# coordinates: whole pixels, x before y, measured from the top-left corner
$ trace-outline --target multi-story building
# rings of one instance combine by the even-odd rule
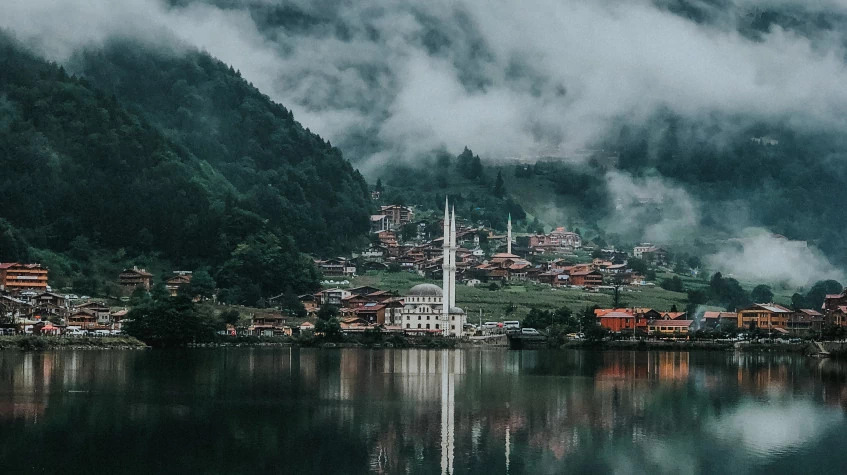
[[[118,284],[123,288],[131,291],[139,287],[149,291],[151,287],[152,279],[153,275],[144,269],[140,269],[136,266],[130,269],[125,269],[118,275]]]
[[[580,248],[582,245],[581,237],[575,233],[566,231],[562,226],[554,230],[550,233],[546,235],[541,234],[537,235],[529,236],[528,241],[528,247],[533,248],[539,248],[548,249],[552,251],[574,249]]]
[[[192,279],[192,272],[188,271],[175,271],[173,276],[166,281],[166,287],[172,297],[176,296],[189,287]]]
[[[342,307],[344,299],[350,297],[351,293],[347,290],[336,288],[323,290],[319,293],[320,297],[320,305],[331,305],[340,308]]]
[[[386,206],[382,206],[380,211],[381,215],[385,215],[388,219],[391,228],[395,229],[411,222],[413,218],[414,214],[410,207],[399,205],[388,205]]]
[[[5,263],[0,263],[0,290],[12,293],[19,293],[23,291],[34,291],[43,292],[47,290],[48,284],[48,269],[39,264]]]
[[[341,276],[350,277],[356,275],[356,267],[350,260],[343,258],[336,258],[332,259],[314,261],[324,277],[337,277]]]
[[[603,275],[601,272],[592,270],[593,271],[581,271],[571,272],[569,277],[570,285],[589,287],[595,287],[603,284]]]
[[[737,312],[737,324],[738,328],[752,329],[753,328],[761,328],[765,329],[776,328],[787,329],[789,320],[794,311],[773,303],[766,303],[764,304],[754,304]]]
[[[370,215],[370,229],[371,233],[378,233],[389,230],[389,218],[385,215],[382,214],[378,215]]]
[[[825,320],[823,314],[813,309],[800,309],[790,316],[788,320],[788,330],[795,332],[821,332]]]

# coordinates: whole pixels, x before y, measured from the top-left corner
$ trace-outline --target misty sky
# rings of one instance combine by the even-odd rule
[[[426,2],[298,0],[171,0],[5,0],[0,25],[44,55],[63,62],[81,47],[96,47],[117,34],[173,47],[172,38],[204,50],[232,65],[261,90],[293,111],[298,120],[339,147],[367,173],[388,160],[410,160],[438,148],[458,153],[466,145],[486,159],[552,155],[575,161],[618,120],[638,123],[662,108],[686,118],[732,117],[788,123],[794,127],[836,130],[845,125],[847,98],[843,25],[847,25],[847,0],[666,0],[594,1],[540,0],[527,2],[430,0]],[[631,191],[647,183],[674,202],[644,237],[659,241],[691,233],[698,219],[698,204],[677,186],[658,177],[633,178],[625,174],[610,174],[606,180],[616,185],[619,216],[611,221],[623,228],[633,219]],[[756,15],[770,6],[797,20],[761,25]]]
[[[66,59],[78,46],[95,45],[116,34],[160,39],[169,33],[230,63],[269,96],[293,109],[300,121],[337,144],[355,161],[415,156],[439,147],[459,151],[466,144],[486,158],[544,155],[571,155],[599,137],[612,119],[640,120],[661,107],[686,116],[706,116],[714,112],[790,120],[797,124],[842,126],[847,97],[843,42],[836,29],[785,30],[777,26],[755,35],[738,31],[757,5],[773,4],[807,16],[826,11],[836,26],[847,10],[844,1],[690,1],[704,17],[699,24],[681,15],[673,1],[466,1],[433,0],[416,5],[384,0],[365,0],[353,2],[248,0],[244,1],[76,0],[14,0],[5,7],[0,24],[53,58]]]

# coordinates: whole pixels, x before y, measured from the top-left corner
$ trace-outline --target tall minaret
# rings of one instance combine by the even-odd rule
[[[511,216],[510,212],[508,216],[507,229],[507,253],[510,254],[512,253],[512,225]]]
[[[450,287],[449,296],[450,308],[456,307],[456,269],[457,235],[455,213],[455,208],[452,209],[451,226],[450,249]]]
[[[445,199],[445,208],[443,230],[443,262],[442,266],[443,282],[441,324],[443,331],[446,334],[448,330],[450,298],[451,274],[450,268],[451,268],[450,252],[451,244],[451,229],[449,211],[449,204],[447,199]]]

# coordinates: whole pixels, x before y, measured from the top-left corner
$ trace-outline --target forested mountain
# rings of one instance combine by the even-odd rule
[[[118,264],[130,264],[130,256],[154,255],[180,268],[209,267],[231,291],[233,301],[242,301],[245,293],[253,300],[287,288],[302,292],[316,286],[317,275],[302,251],[325,255],[342,252],[365,240],[369,202],[365,182],[336,149],[295,122],[290,111],[270,101],[225,65],[200,52],[163,53],[142,45],[116,44],[101,53],[82,56],[83,75],[69,75],[64,69],[34,57],[7,38],[0,36],[0,218],[0,241],[4,259],[29,259],[32,249],[48,249],[78,260],[55,272],[60,283],[90,273],[90,253],[112,252]],[[266,280],[245,291],[250,276],[261,275]],[[115,276],[101,276],[104,283]]]
[[[232,184],[246,209],[257,211],[267,221],[267,225],[293,237],[302,250],[322,254],[349,251],[351,243],[367,231],[368,199],[367,186],[358,172],[341,156],[341,152],[294,120],[293,114],[246,82],[236,71],[206,54],[191,50],[174,53],[128,41],[116,40],[102,49],[88,50],[79,55],[73,65],[81,75],[150,122],[168,138],[198,159],[204,168],[207,164]]]

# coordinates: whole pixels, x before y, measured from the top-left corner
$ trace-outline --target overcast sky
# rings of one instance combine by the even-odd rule
[[[831,131],[847,125],[847,73],[844,62],[847,0],[687,0],[688,13],[680,12],[681,0],[509,1],[504,0],[403,2],[390,0],[335,1],[331,0],[172,0],[5,0],[0,25],[52,60],[65,61],[81,47],[96,47],[116,34],[172,46],[176,37],[185,45],[201,48],[241,71],[243,76],[275,100],[292,109],[300,122],[341,148],[366,173],[388,160],[410,160],[437,148],[457,153],[466,145],[485,159],[554,155],[573,161],[620,120],[635,124],[661,109],[689,118],[739,117]],[[662,216],[641,233],[656,242],[687,238],[696,233],[700,205],[680,187],[658,176],[637,178],[613,171],[606,178],[618,207],[608,223],[623,234],[640,221],[636,190],[650,187],[665,204]],[[737,247],[713,258],[715,262],[767,267],[769,259],[784,263],[780,275],[789,273],[807,259],[802,247],[758,236],[740,238],[739,243],[769,251],[752,253]],[[771,5],[800,19],[789,31],[776,26],[760,31],[749,30],[758,12]],[[809,264],[800,280],[820,268]],[[278,6],[291,7],[281,15]]]
[[[530,2],[432,0],[415,4],[385,0],[284,2],[271,0],[217,1],[220,6],[186,0],[173,7],[156,0],[6,0],[0,24],[55,59],[67,58],[78,46],[96,44],[115,34],[160,38],[173,35],[233,65],[264,92],[295,111],[297,119],[347,151],[353,160],[409,157],[441,146],[458,153],[465,144],[484,157],[497,158],[551,153],[565,155],[585,147],[604,132],[610,120],[622,117],[635,121],[662,107],[685,116],[706,116],[714,112],[790,120],[797,124],[842,126],[847,94],[842,38],[830,31],[800,32],[773,29],[753,39],[737,32],[742,15],[749,15],[751,0],[690,1],[711,16],[701,25],[663,8],[669,1],[594,1],[538,0]],[[265,24],[259,9],[281,4],[294,5],[310,18],[308,26]],[[804,1],[772,0],[756,4],[777,4],[808,13],[826,11],[836,21],[845,14],[845,2],[834,0]],[[378,143],[366,150],[359,145],[363,135]],[[711,3],[725,3],[721,8],[707,6]]]

